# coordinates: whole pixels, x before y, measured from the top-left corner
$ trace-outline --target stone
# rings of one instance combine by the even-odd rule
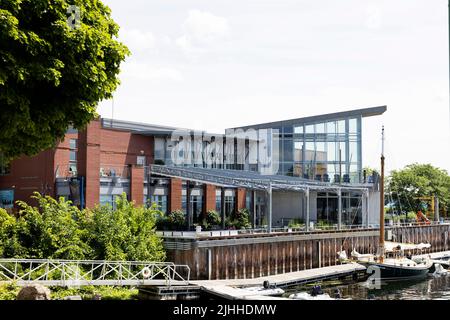
[[[22,288],[19,293],[17,297],[17,300],[51,300],[51,292],[48,288],[38,284],[33,284]]]
[[[64,300],[75,301],[81,301],[82,299],[82,297],[80,296],[68,296],[64,298]]]

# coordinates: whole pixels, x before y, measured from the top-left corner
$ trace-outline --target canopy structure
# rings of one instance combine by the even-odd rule
[[[343,189],[350,191],[354,191],[367,192],[371,186],[369,185],[343,184],[337,184],[327,183],[309,180],[297,177],[293,177],[277,175],[262,175],[257,172],[238,170],[231,170],[193,167],[179,167],[169,166],[151,165],[150,170],[151,174],[155,174],[166,177],[179,178],[196,182],[210,184],[223,187],[236,187],[257,190],[281,190],[305,192],[309,190],[320,191],[332,191],[337,192]]]
[[[263,191],[267,193],[268,224],[270,233],[272,230],[272,215],[273,191],[292,191],[301,193],[305,200],[306,204],[306,229],[309,230],[310,226],[310,191],[323,192],[336,192],[339,198],[338,205],[338,227],[341,228],[342,222],[342,191],[347,192],[353,191],[359,192],[365,197],[369,197],[369,190],[373,185],[339,184],[326,183],[294,177],[275,175],[263,175],[256,172],[236,170],[231,170],[191,167],[182,167],[151,165],[149,169],[149,174],[172,178],[178,178],[195,182],[214,185],[221,187],[227,187],[244,188],[248,190],[259,191]],[[367,205],[365,212],[368,217],[368,201],[366,201]]]

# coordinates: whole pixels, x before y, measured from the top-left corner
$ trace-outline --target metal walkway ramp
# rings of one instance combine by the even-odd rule
[[[19,286],[25,286],[31,284],[41,284],[47,286],[75,287],[84,286],[169,286],[189,285],[190,273],[190,268],[186,265],[176,265],[172,263],[147,262],[129,261],[101,261],[79,260],[50,260],[28,259],[0,259],[0,283],[14,283]]]

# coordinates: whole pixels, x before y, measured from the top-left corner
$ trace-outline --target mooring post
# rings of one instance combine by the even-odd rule
[[[268,203],[268,211],[269,215],[268,220],[268,232],[271,233],[272,233],[272,192],[272,185],[273,184],[269,183],[268,192],[268,198],[269,196]]]
[[[306,200],[306,230],[307,232],[310,231],[310,192],[309,188],[306,188],[305,194]]]
[[[338,230],[341,230],[342,228],[342,191],[339,187],[338,192]]]

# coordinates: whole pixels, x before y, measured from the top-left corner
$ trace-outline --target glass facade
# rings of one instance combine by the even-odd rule
[[[338,182],[357,183],[361,182],[362,175],[361,142],[361,117],[343,119],[338,119],[331,121],[291,125],[283,127],[280,146],[280,167],[279,174],[299,177],[326,182]]]

